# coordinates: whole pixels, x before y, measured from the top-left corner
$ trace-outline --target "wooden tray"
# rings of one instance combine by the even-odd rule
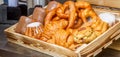
[[[66,48],[53,44],[52,44],[39,40],[23,35],[15,32],[14,29],[16,26],[16,24],[6,29],[5,32],[8,38],[8,42],[9,41],[16,44],[23,46],[27,48],[31,48],[30,49],[38,51],[44,53],[51,55],[55,57],[86,57],[95,56],[105,48],[109,46],[113,41],[118,39],[119,37],[120,39],[120,21],[119,22],[118,22],[113,26],[110,28],[105,32],[101,35],[88,44],[84,44],[80,47],[79,47],[74,51],[72,51]],[[120,13],[118,11],[114,11],[98,9],[95,8],[95,10],[98,14],[102,12],[110,12],[116,15],[117,19],[118,19],[120,20],[119,16],[120,16]]]

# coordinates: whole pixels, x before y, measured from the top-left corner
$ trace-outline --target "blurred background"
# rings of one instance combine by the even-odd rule
[[[41,6],[39,7],[43,7],[48,4],[49,1],[54,1],[52,0],[0,0],[0,23],[8,24],[12,24],[17,22],[17,20],[21,17],[19,16],[24,16],[22,15],[27,16],[31,14],[32,14],[34,7]],[[61,3],[63,3],[67,0],[55,0]],[[76,0],[72,0],[74,1]]]

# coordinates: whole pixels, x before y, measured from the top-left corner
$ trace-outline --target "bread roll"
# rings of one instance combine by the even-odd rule
[[[39,22],[43,24],[43,21],[46,15],[45,9],[44,9],[40,7],[36,7],[34,10],[32,17],[32,18],[35,22]]]
[[[19,21],[17,25],[16,24],[15,32],[19,33],[24,34],[26,29],[27,24],[31,23],[32,21],[33,20],[25,16],[21,16]]]

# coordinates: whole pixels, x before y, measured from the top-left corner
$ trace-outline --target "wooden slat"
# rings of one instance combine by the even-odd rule
[[[107,6],[111,7],[120,8],[120,0],[76,0],[79,1],[86,1],[91,3],[92,4],[98,5]]]
[[[120,51],[120,39],[118,39],[118,40],[113,42],[113,44],[108,47],[119,51]],[[120,34],[117,36],[116,37],[120,38]]]

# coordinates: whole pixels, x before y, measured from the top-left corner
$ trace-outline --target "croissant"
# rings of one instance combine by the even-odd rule
[[[57,32],[53,34],[52,39],[48,40],[47,42],[56,44],[64,47],[69,48],[73,43],[74,45],[74,40],[73,35],[72,35],[67,31],[63,29],[58,29],[54,31]],[[71,49],[73,49],[72,47]]]
[[[63,19],[62,19],[58,21],[52,21],[48,24],[45,25],[43,31],[45,32],[42,33],[42,37],[48,37],[46,38],[50,39],[54,33],[57,33],[55,31],[60,28],[63,29],[67,27],[68,21],[67,21]]]
[[[63,29],[59,29],[55,31],[57,33],[54,33],[55,41],[55,43],[61,46],[67,47],[65,45],[65,44],[67,40],[67,38],[69,35],[69,33]]]

